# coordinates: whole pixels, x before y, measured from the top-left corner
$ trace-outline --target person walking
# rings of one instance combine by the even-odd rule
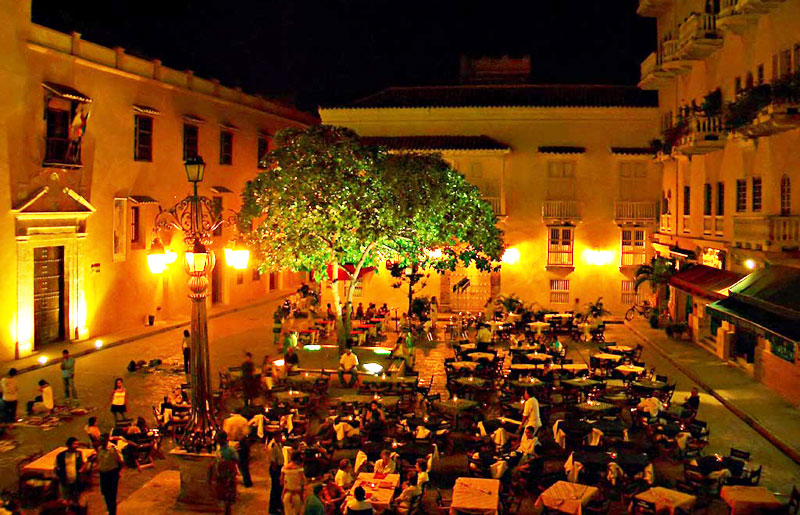
[[[228,439],[227,434],[223,431],[219,431],[216,436],[218,448],[216,455],[216,481],[218,498],[224,502],[226,515],[230,515],[232,506],[236,499],[236,477],[237,471],[238,455],[234,449],[228,444]]]
[[[244,407],[249,406],[251,402],[258,394],[258,383],[255,378],[255,366],[252,360],[252,354],[249,352],[245,352],[245,359],[242,365],[242,375],[243,397]]]
[[[123,385],[123,378],[116,378],[114,382],[114,388],[111,393],[110,402],[110,410],[115,419],[115,422],[121,419],[125,420],[127,409],[127,392]]]
[[[533,389],[529,387],[525,389],[524,394],[523,417],[522,415],[523,422],[520,426],[520,433],[522,433],[526,427],[533,426],[535,434],[542,425],[540,414],[540,409],[538,401],[533,394]]]
[[[79,443],[77,438],[73,437],[69,437],[66,442],[67,449],[59,453],[56,457],[56,475],[58,479],[60,488],[60,495],[62,499],[75,506],[79,506],[80,494],[83,488],[83,483],[81,475],[85,472],[89,462],[84,463],[82,454],[79,449]]]
[[[305,475],[302,456],[299,451],[294,451],[289,464],[284,467],[281,476],[281,482],[283,486],[283,515],[302,515],[304,506],[303,499],[305,484]]]
[[[109,515],[116,515],[118,486],[123,464],[123,459],[121,454],[117,448],[109,439],[110,435],[106,433],[101,436],[99,448],[97,450],[97,459],[100,482],[100,490],[106,504],[107,510]]]
[[[242,478],[243,486],[246,488],[251,488],[253,484],[249,468],[250,454],[250,448],[252,443],[251,436],[249,433],[238,441],[239,447],[238,453],[239,459],[239,468]]]
[[[74,381],[75,367],[75,362],[74,358],[70,356],[69,350],[65,349],[62,352],[62,360],[60,365],[63,384],[64,385],[65,399],[66,403],[77,403],[78,400]]]
[[[280,432],[273,432],[268,434],[268,442],[266,446],[266,458],[269,471],[269,484],[268,488],[270,492],[268,514],[276,514],[280,513],[282,504],[281,493],[281,474],[284,463],[284,456],[280,441],[282,437]]]
[[[18,401],[18,392],[19,388],[18,384],[16,368],[10,368],[7,375],[0,380],[0,389],[2,389],[2,394],[3,408],[0,414],[3,422],[12,423],[16,420],[16,416]]]
[[[184,364],[184,370],[187,377],[190,373],[191,344],[191,338],[190,331],[186,328],[183,332],[182,344],[182,349]]]

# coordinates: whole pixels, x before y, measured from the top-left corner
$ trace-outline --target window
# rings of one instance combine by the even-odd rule
[[[252,280],[253,282],[260,281],[261,277],[261,276],[260,272],[258,268],[253,268],[252,273]]]
[[[573,266],[573,243],[574,227],[549,227],[548,248],[548,266]]]
[[[762,207],[762,183],[760,177],[752,177],[752,202],[751,206],[753,212],[760,212]]]
[[[778,54],[773,54],[772,61],[772,80],[773,82],[779,78],[778,56]]]
[[[263,134],[259,134],[257,144],[257,159],[258,167],[262,169],[266,167],[262,165],[262,160],[266,155],[269,151],[270,136]]]
[[[711,184],[705,182],[704,187],[704,203],[703,212],[704,216],[710,216],[712,213],[712,191]]]
[[[626,229],[621,230],[622,240],[621,266],[631,266],[644,264],[646,256],[645,243],[645,229],[632,228]]]
[[[220,196],[213,196],[212,199],[212,209],[215,220],[218,220],[222,212],[223,208],[223,198]],[[214,229],[213,234],[215,236],[222,236],[222,225]]]
[[[153,122],[153,118],[148,116],[140,115],[135,115],[134,126],[134,160],[139,161],[152,161],[152,144]]]
[[[244,282],[244,274],[242,271],[238,271],[236,275],[236,284],[239,285],[243,284]]]
[[[550,303],[569,303],[569,285],[570,281],[566,279],[550,279]]]
[[[130,210],[130,243],[140,243],[140,211],[138,206],[132,206]]]
[[[724,182],[717,182],[717,195],[716,216],[724,216]]]
[[[573,161],[550,161],[548,164],[548,195],[551,200],[570,200],[574,198],[574,187],[575,169],[576,163]]]
[[[626,305],[641,304],[640,294],[635,290],[635,281],[631,280],[621,280],[621,304]]]
[[[794,47],[793,66],[794,64],[793,69],[795,74],[800,74],[800,44],[796,44]]]
[[[788,49],[781,51],[779,56],[780,64],[780,75],[782,78],[791,75],[792,70],[791,61],[792,54],[791,49]]]
[[[640,200],[642,193],[646,191],[645,184],[647,173],[646,163],[639,161],[624,161],[619,163],[619,176],[620,200]]]
[[[791,189],[790,180],[789,176],[784,174],[781,178],[780,187],[780,205],[781,215],[787,215],[791,214]]]
[[[233,132],[225,130],[220,132],[220,164],[225,165],[232,165],[233,155]]]
[[[69,130],[70,108],[69,103],[52,101],[46,112],[46,154],[45,161],[52,162],[62,163],[66,162],[66,158],[69,145]]]
[[[742,179],[736,181],[736,212],[742,212],[746,211],[747,201],[747,187],[746,180]]]
[[[183,141],[183,155],[184,161],[190,158],[194,158],[198,156],[198,149],[199,131],[198,126],[190,124],[184,124]]]
[[[760,85],[764,83],[765,77],[764,70],[764,66],[765,65],[761,64],[757,67],[757,81],[758,85]]]
[[[690,215],[690,196],[691,190],[690,186],[684,186],[683,205],[683,215]]]

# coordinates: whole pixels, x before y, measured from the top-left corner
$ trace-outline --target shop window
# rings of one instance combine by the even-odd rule
[[[569,294],[570,280],[566,279],[550,279],[550,302],[553,303],[565,304],[569,303]]]

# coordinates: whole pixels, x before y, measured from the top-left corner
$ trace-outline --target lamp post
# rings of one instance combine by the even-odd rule
[[[205,164],[202,158],[198,156],[185,161],[186,177],[193,186],[193,193],[166,210],[161,210],[156,217],[154,231],[175,229],[183,233],[186,248],[184,263],[184,268],[188,275],[189,297],[191,301],[191,356],[190,360],[191,414],[186,430],[179,443],[188,453],[212,452],[218,426],[213,413],[207,325],[206,302],[208,282],[207,276],[215,267],[215,254],[210,248],[213,231],[223,225],[235,225],[237,218],[235,212],[226,218],[216,211],[210,198],[198,195],[198,185],[204,178]],[[165,271],[169,256],[157,235],[148,254],[148,265],[155,274]],[[231,250],[236,259],[228,264],[239,269],[246,268],[250,253],[245,249],[234,246]]]

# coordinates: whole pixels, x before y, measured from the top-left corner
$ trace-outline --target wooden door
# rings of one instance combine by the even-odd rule
[[[217,304],[222,302],[222,273],[220,263],[217,263],[212,271],[211,284],[211,301],[212,305]]]
[[[449,284],[445,287],[446,282],[442,282],[443,288],[448,287],[450,311],[457,312],[464,312],[466,311],[474,313],[484,311],[487,301],[491,298],[493,287],[490,273],[478,271],[475,267],[464,268],[460,267],[450,274]],[[465,279],[469,282],[467,288],[457,288],[456,291],[452,291],[453,287],[463,283]],[[445,292],[443,290],[440,295],[445,296]]]
[[[34,249],[34,348],[38,349],[40,345],[51,342],[63,340],[65,335],[64,312],[64,246],[55,247],[40,247]]]

